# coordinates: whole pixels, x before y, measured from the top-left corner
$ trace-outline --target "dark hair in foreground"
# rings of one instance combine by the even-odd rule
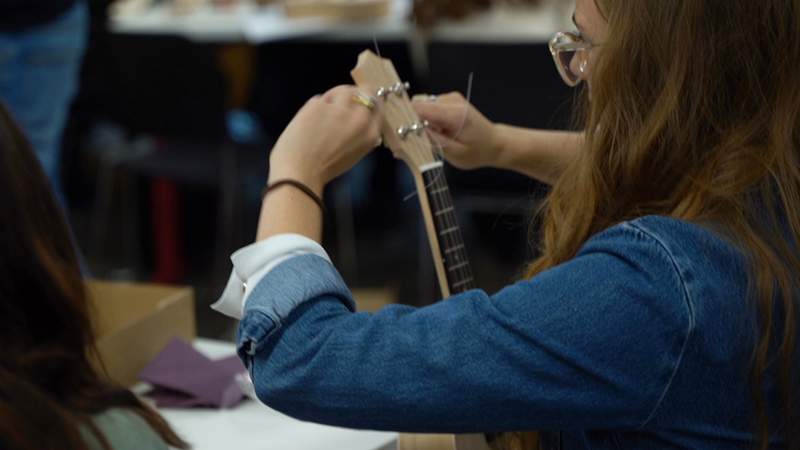
[[[0,362],[0,447],[16,449],[83,449],[88,447],[79,434],[82,427],[92,433],[104,448],[109,449],[109,442],[92,421],[92,416],[113,408],[122,408],[138,414],[169,445],[179,448],[189,448],[156,412],[145,405],[129,391],[108,381],[92,365],[95,337],[88,297],[67,223],[31,147],[4,107],[0,105],[0,243],[0,346],[3,356]]]

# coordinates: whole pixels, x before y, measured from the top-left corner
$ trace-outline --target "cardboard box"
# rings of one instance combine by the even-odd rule
[[[138,382],[138,374],[172,339],[178,337],[191,343],[197,335],[194,312],[194,291],[190,288],[159,285],[89,281],[87,287],[93,305],[99,355],[106,372],[111,379],[125,386],[132,386]]]

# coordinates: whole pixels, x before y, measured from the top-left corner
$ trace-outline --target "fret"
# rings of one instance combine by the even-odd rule
[[[446,249],[445,251],[445,255],[447,255],[456,252],[460,250],[465,249],[465,247],[462,243],[451,248]]]
[[[468,277],[468,278],[453,284],[454,291],[455,290],[463,287],[470,286],[473,282],[474,281],[472,277]]]
[[[455,294],[471,289],[474,285],[469,260],[466,254],[461,231],[458,225],[456,214],[450,190],[447,184],[443,166],[440,164],[426,167],[422,172],[425,190],[430,200],[431,215],[433,219],[435,230],[439,237],[439,251],[442,256],[442,260],[450,293]]]
[[[444,209],[435,213],[436,216],[441,216],[455,211],[454,207],[451,206]]]
[[[438,234],[441,236],[443,236],[454,233],[460,230],[458,226],[453,226],[455,227],[448,228],[444,230],[443,230]]]
[[[464,267],[468,267],[469,266],[469,262],[463,262],[461,263],[456,265],[449,268],[448,271],[453,272],[460,269]]]

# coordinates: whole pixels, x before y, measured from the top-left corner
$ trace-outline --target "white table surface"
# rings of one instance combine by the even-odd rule
[[[557,31],[570,27],[570,16],[572,12],[572,2],[565,0],[543,0],[542,5],[534,8],[514,6],[498,7],[458,22],[443,22],[422,34],[408,19],[412,0],[395,0],[393,10],[387,18],[367,23],[346,23],[323,19],[291,19],[286,17],[278,5],[258,7],[247,2],[231,7],[201,6],[190,14],[175,15],[166,2],[160,2],[151,7],[139,9],[131,9],[129,13],[112,16],[110,29],[116,33],[178,35],[197,42],[238,42],[261,43],[296,38],[314,38],[332,41],[375,40],[380,41],[422,39],[427,41],[462,42],[545,42]]]
[[[235,408],[227,410],[183,409],[160,408],[159,411],[180,436],[189,442],[194,450],[330,450],[336,449],[359,450],[377,450],[392,449],[396,447],[397,434],[393,433],[351,430],[302,422],[279,413],[256,401],[246,401]],[[198,350],[213,359],[229,356],[235,353],[233,344],[223,342],[198,339],[195,343]]]
[[[375,35],[381,38],[403,38],[409,30],[406,22],[411,4],[409,0],[395,0],[393,8],[389,16],[384,19],[370,22],[352,23],[339,22],[331,20],[311,18],[307,19],[287,18],[279,5],[257,6],[249,2],[223,7],[204,5],[197,7],[192,13],[180,15],[174,14],[168,2],[159,2],[148,8],[131,10],[128,14],[112,15],[110,25],[113,32],[125,34],[149,34],[178,35],[197,42],[239,42],[260,43],[332,33],[339,38],[371,36]]]

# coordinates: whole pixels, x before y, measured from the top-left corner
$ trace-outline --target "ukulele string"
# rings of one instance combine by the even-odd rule
[[[377,56],[382,59],[380,48],[377,37],[377,33],[373,33],[373,43]],[[415,140],[414,145],[416,147],[417,155],[424,155],[424,146]],[[417,194],[416,189],[402,199],[404,203],[415,197]],[[404,120],[410,124],[414,119],[413,115],[403,114],[406,116]],[[385,78],[391,78],[390,75],[386,71],[386,67],[382,64],[381,69],[384,73]],[[441,159],[435,150],[432,155],[436,161],[441,161]],[[425,188],[432,188],[432,184]],[[417,19],[412,17],[412,22]],[[437,180],[432,180],[431,183],[435,182]],[[403,113],[407,113],[407,111],[402,111]]]
[[[373,33],[373,42],[376,53],[378,57],[382,59],[380,48],[377,37],[377,33]],[[417,194],[416,189],[409,194],[403,198],[403,202],[406,202],[415,197]],[[381,70],[384,74],[385,79],[391,78],[390,74],[387,73],[385,65],[381,64]],[[388,105],[388,100],[384,106],[387,107]],[[388,114],[388,110],[384,112]]]
[[[414,156],[425,156],[425,146],[419,142],[415,136],[409,134],[410,142],[414,148],[415,152]],[[416,120],[415,115],[405,108],[400,108],[400,111],[403,116],[403,120],[410,125],[410,124]],[[373,34],[373,41],[378,57],[381,58],[380,48],[376,34]],[[386,71],[386,66],[382,64],[381,69],[384,73],[384,77],[388,79],[394,78]],[[403,202],[406,202],[418,194],[414,191],[403,198]],[[440,161],[434,151],[432,155],[435,161]],[[404,100],[411,100],[407,97],[407,93],[404,93]],[[388,107],[388,100],[384,106]],[[428,188],[433,187],[430,185],[425,187]],[[410,101],[406,103],[410,105]]]
[[[444,169],[442,165],[431,179],[425,189],[433,194],[429,199],[433,204],[436,211],[444,211],[446,201],[440,196],[450,189],[444,177]],[[470,73],[468,81],[467,94],[467,104],[465,104],[461,123],[453,139],[457,138],[464,128],[468,114],[468,106],[471,98],[474,73]],[[424,156],[428,151],[433,149],[426,150],[423,138],[411,135],[411,143],[416,149],[418,156]],[[449,233],[439,237],[447,249],[455,248],[458,239],[450,237]],[[401,108],[401,112],[408,124],[418,119],[412,110]],[[472,280],[471,267],[467,266],[456,271],[461,275],[461,280]],[[443,214],[442,218],[446,228],[458,228],[458,224],[447,214]],[[443,146],[438,142],[438,148],[430,153],[435,161],[442,161],[443,157],[441,153]],[[382,59],[376,33],[372,35],[377,56]],[[469,261],[461,250],[455,256],[457,261]],[[434,147],[433,136],[429,133],[425,133],[430,147]],[[406,104],[411,105],[408,93],[404,91],[403,95]],[[382,65],[381,69],[384,73],[385,78],[391,78],[387,72],[386,65]],[[416,190],[404,198],[404,202],[409,200],[417,194]]]
[[[462,117],[459,126],[456,131],[450,139],[456,141],[464,129],[468,117],[469,109],[469,105],[471,102],[472,93],[474,78],[474,72],[470,72],[468,78],[466,94],[466,103],[463,108]],[[443,151],[446,147],[446,144],[437,141],[437,153],[440,158],[444,159]]]
[[[451,139],[455,140],[459,137],[465,126],[468,117],[469,107],[471,100],[474,77],[474,72],[469,72],[466,95],[466,103],[464,106],[461,122],[456,132]],[[444,161],[443,151],[447,146],[438,140],[431,133],[425,132],[431,144],[432,155],[435,161]],[[382,59],[382,57],[376,31],[372,36],[375,50],[378,57]],[[420,155],[424,155],[425,150],[423,144],[416,143],[417,150]],[[417,194],[416,191],[413,191],[403,198],[403,202],[407,202]],[[426,189],[432,187],[434,183],[439,180],[433,178],[430,185],[426,186]],[[388,77],[386,69],[383,65],[381,70],[384,71],[384,75]],[[412,21],[416,22],[416,18],[412,16]],[[445,173],[441,170],[440,174]],[[409,121],[413,120],[413,116]],[[437,178],[441,175],[437,175]]]
[[[377,38],[377,34],[375,33],[373,33],[373,39],[374,47],[376,51],[377,56],[380,58],[382,57],[381,54]]]
[[[449,188],[444,177],[444,170],[442,166],[430,180],[425,187],[426,191],[433,192],[435,187],[438,192],[429,199],[433,204],[437,211],[441,211],[444,207],[444,203],[438,194]],[[469,73],[466,97],[467,102],[464,106],[463,115],[459,126],[453,138],[456,139],[464,129],[468,115],[468,106],[471,98],[474,76],[474,72]],[[433,137],[430,133],[426,133],[432,151],[431,155],[435,161],[443,162],[442,150],[444,147],[441,143],[435,142]],[[421,141],[423,139],[410,135],[411,143],[416,148],[417,156],[424,156],[427,152],[425,146]],[[405,121],[410,124],[417,119],[416,115],[411,111],[405,108],[401,108]],[[378,57],[382,59],[379,45],[377,35],[373,33],[373,43]],[[414,189],[411,193],[404,197],[403,202],[411,200],[415,196],[419,194]],[[457,225],[451,221],[447,215],[444,215],[445,223],[450,227]],[[385,78],[391,78],[386,70],[386,66],[382,65],[381,69],[384,73]],[[409,100],[407,93],[404,93],[404,100]],[[443,236],[445,242],[450,240]]]
[[[464,104],[462,116],[459,126],[456,131],[450,139],[454,141],[458,138],[463,131],[467,121],[473,88],[474,76],[474,72],[470,72],[468,78],[466,94],[466,103]],[[443,149],[447,148],[446,144],[441,141],[431,133],[427,132],[427,137],[428,136],[433,148],[436,161],[445,161]],[[416,191],[405,197],[403,201],[408,201],[416,195]],[[442,171],[437,177],[437,178],[445,173]],[[432,182],[438,181],[435,178]]]
[[[424,188],[430,193],[428,199],[434,207],[434,211],[441,212],[447,207],[452,207],[452,201],[449,205],[444,195],[449,194],[448,186],[444,177],[444,167],[439,167]],[[418,159],[424,159],[432,157],[435,161],[442,161],[432,150],[432,144],[429,134],[426,133],[425,137],[412,135],[408,135],[410,147],[416,149]],[[408,93],[403,91],[403,107],[399,109],[405,123],[409,124],[420,120],[410,107],[411,103]],[[459,240],[449,233],[438,236],[445,249],[455,248]],[[454,228],[458,229],[458,225],[449,214],[442,214],[443,229],[449,230]],[[461,267],[452,274],[461,276],[460,280],[471,279],[472,275],[469,266],[465,268]],[[382,69],[385,79],[398,78],[387,73],[387,66],[383,64]],[[455,257],[457,261],[466,261],[466,256],[459,252]],[[417,194],[416,189],[411,196],[407,196],[404,202]],[[465,114],[460,128],[463,128],[463,122],[467,119]],[[378,49],[377,40],[375,38],[376,49]],[[426,143],[424,138],[429,138]],[[465,113],[469,111],[465,107]],[[450,279],[449,273],[446,278]]]

